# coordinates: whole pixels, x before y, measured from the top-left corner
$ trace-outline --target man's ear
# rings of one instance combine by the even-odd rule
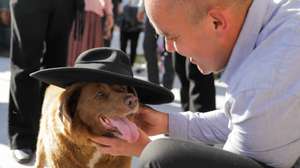
[[[208,15],[210,19],[211,26],[213,30],[218,32],[221,33],[225,31],[227,31],[228,27],[228,19],[225,12],[223,11],[221,10],[223,9],[218,8],[214,8],[208,11]]]
[[[60,114],[61,118],[63,117],[67,119],[67,121],[71,122],[75,115],[78,102],[78,101],[80,97],[81,91],[84,84],[74,84],[67,88],[66,89],[60,98],[61,102],[60,107]]]

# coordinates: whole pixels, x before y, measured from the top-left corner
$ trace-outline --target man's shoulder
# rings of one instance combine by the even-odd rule
[[[300,68],[299,64],[300,60],[300,46],[292,45],[277,45],[274,41],[274,44],[261,44],[254,49],[250,55],[240,66],[236,71],[234,75],[233,80],[230,87],[231,91],[237,92],[241,92],[249,90],[272,89],[287,87],[289,85],[298,84],[300,87],[300,80],[299,76]]]

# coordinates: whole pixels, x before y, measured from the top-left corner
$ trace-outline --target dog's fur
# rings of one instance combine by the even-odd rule
[[[38,137],[37,150],[37,155],[35,167],[42,168],[46,166],[53,168],[130,168],[131,164],[131,158],[123,156],[113,156],[101,154],[97,148],[101,148],[101,146],[97,145],[89,140],[88,137],[98,135],[114,136],[114,130],[110,130],[103,126],[98,120],[103,117],[107,118],[114,117],[126,117],[132,120],[139,105],[135,90],[125,86],[115,85],[111,85],[100,83],[77,83],[65,89],[66,90],[53,86],[49,86],[46,91],[42,112],[42,117],[40,121],[40,129]],[[135,101],[127,100],[130,99]]]

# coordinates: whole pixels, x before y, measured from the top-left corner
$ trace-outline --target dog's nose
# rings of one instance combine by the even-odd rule
[[[136,106],[138,102],[138,98],[137,97],[130,94],[131,95],[126,95],[124,99],[124,100],[125,106],[126,104],[129,108],[133,109],[135,106],[136,108]]]

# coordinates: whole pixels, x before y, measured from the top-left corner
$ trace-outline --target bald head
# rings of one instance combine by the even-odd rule
[[[253,0],[144,0],[145,4],[145,7],[149,20],[152,24],[156,32],[164,37],[167,51],[172,52],[176,52],[187,57],[195,64],[202,73],[207,74],[213,72],[217,72],[223,69],[228,61],[237,39],[241,30],[249,9]]]
[[[249,1],[252,2],[253,0],[162,0],[164,1],[158,0],[145,0],[146,6],[150,5],[154,5],[153,8],[163,7],[164,9],[168,9],[168,12],[175,12],[178,14],[186,14],[191,22],[194,23],[198,23],[201,18],[207,15],[208,11],[214,7],[223,8],[233,7],[233,8],[238,10],[238,9],[249,4]]]

